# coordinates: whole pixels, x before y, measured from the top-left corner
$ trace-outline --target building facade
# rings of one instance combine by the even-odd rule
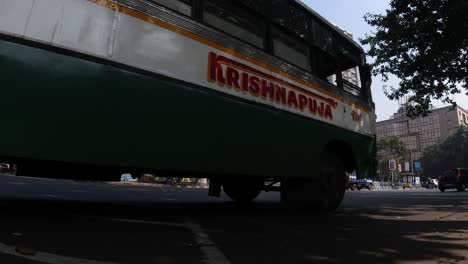
[[[410,156],[411,161],[419,161],[425,148],[442,142],[453,133],[461,126],[468,126],[468,111],[460,107],[453,108],[450,106],[436,109],[426,116],[413,119],[406,117],[403,107],[388,120],[377,122],[376,130],[377,140],[394,136],[398,137],[405,145],[410,152]]]

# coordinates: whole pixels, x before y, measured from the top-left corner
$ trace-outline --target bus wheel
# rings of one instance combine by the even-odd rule
[[[319,200],[319,209],[326,211],[332,211],[336,210],[341,203],[344,197],[346,185],[346,173],[344,167],[343,161],[335,153],[331,152],[325,152],[322,154],[321,161],[320,175],[321,185],[321,190]],[[358,186],[358,190],[363,189]]]
[[[341,203],[344,197],[346,186],[346,175],[343,163],[339,157],[335,154],[330,152],[326,152],[322,154],[319,181],[300,179],[287,179],[282,182],[281,196],[281,200],[291,206],[307,207],[324,212],[334,211]]]
[[[240,203],[248,203],[254,200],[261,192],[264,188],[264,178],[253,178],[249,180],[244,180],[236,178],[224,178],[222,185],[223,189],[226,195],[233,200]]]

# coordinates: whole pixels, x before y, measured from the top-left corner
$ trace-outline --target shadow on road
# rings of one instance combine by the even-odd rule
[[[2,223],[21,223],[33,226],[45,221],[56,226],[62,234],[56,238],[66,239],[67,233],[90,230],[94,233],[95,237],[90,239],[105,241],[101,232],[117,232],[112,238],[119,239],[126,247],[135,247],[144,243],[154,243],[168,247],[173,244],[184,243],[188,238],[172,229],[160,229],[150,240],[138,241],[137,233],[157,228],[153,225],[127,223],[113,226],[109,219],[113,218],[146,220],[151,221],[182,222],[188,217],[201,225],[217,246],[232,263],[427,263],[466,263],[468,252],[468,195],[456,197],[451,203],[425,201],[422,199],[409,203],[411,206],[398,206],[393,203],[387,203],[370,208],[345,207],[332,214],[317,214],[307,210],[289,209],[276,202],[260,202],[243,208],[229,202],[221,203],[151,203],[73,202],[22,200],[0,200],[0,209],[2,213]],[[42,238],[50,244],[57,243],[50,241],[54,235]]]

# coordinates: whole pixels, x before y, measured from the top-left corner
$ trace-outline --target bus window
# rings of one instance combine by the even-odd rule
[[[271,0],[234,0],[234,2],[243,6],[244,7],[246,7],[256,13],[258,13],[262,15],[267,15],[267,12],[268,8],[266,8]]]
[[[191,16],[192,12],[192,0],[151,0],[151,1],[183,14],[189,16]]]
[[[278,29],[274,27],[272,30],[272,35],[273,49],[274,55],[282,59],[300,67],[301,68],[310,71],[311,69],[310,51],[308,46],[306,44],[299,40],[289,36],[285,33]]]
[[[288,30],[289,32],[294,33],[298,36],[307,40],[308,41],[312,41],[312,32],[311,28],[310,17],[306,10],[291,1],[279,0],[271,0],[271,7],[270,16],[272,20]]]
[[[333,35],[332,31],[328,29],[319,23],[315,22],[313,23],[314,33],[314,45],[323,51],[328,53],[330,54],[334,54],[333,39]]]
[[[337,79],[336,74],[338,67],[337,68],[337,63],[335,57],[326,52],[319,48],[316,48],[315,51],[316,64],[317,64],[315,75],[319,78],[332,84],[336,86],[338,85],[337,83]]]
[[[338,39],[337,43],[337,47],[339,64],[341,68],[343,80],[343,89],[347,92],[352,94],[356,96],[360,95],[362,85],[361,82],[361,77],[360,70],[359,66],[362,64],[360,60],[360,53],[351,47],[347,45],[345,41]]]
[[[216,1],[204,1],[204,10],[203,21],[207,24],[219,29],[229,34],[255,46],[264,49],[265,29],[263,21],[255,16],[248,13],[230,4],[229,1],[223,0],[218,0]]]
[[[355,67],[342,72],[343,80],[343,89],[349,93],[350,93],[356,96],[359,96],[361,87],[360,86],[360,74],[359,67]]]

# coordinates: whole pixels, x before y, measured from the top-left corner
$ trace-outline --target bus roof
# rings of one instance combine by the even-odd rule
[[[316,18],[324,23],[347,40],[362,52],[365,53],[364,49],[355,41],[350,37],[344,33],[344,31],[335,25],[330,22],[310,7],[300,0],[292,0],[301,6],[309,12]]]

